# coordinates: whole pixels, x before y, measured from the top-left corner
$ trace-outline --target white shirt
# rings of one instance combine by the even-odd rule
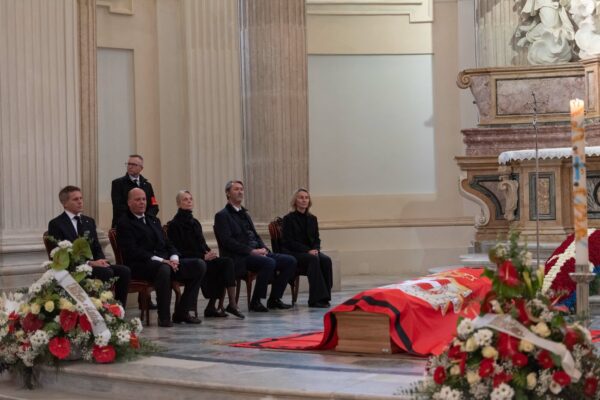
[[[173,261],[179,261],[179,256],[175,254],[174,254],[170,256],[170,260]],[[160,257],[156,256],[152,256],[151,259],[152,260],[162,262],[164,261],[164,259]],[[138,220],[141,219],[145,218],[145,216],[144,214],[140,215],[134,214]]]

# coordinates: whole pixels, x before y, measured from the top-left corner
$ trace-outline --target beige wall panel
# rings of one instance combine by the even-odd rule
[[[307,48],[308,54],[432,54],[432,24],[428,22],[416,23],[410,23],[408,15],[307,15]]]
[[[143,155],[145,160],[143,174],[153,184],[159,203],[162,207],[163,197],[161,189],[161,167],[159,93],[159,87],[156,6],[156,2],[152,0],[136,2],[133,15],[127,15],[110,13],[107,7],[97,7],[97,41],[98,47],[102,47],[133,50],[134,64],[135,134],[135,144],[134,151]],[[124,164],[125,160],[110,154],[99,154],[100,162],[107,162]],[[106,229],[110,224],[110,220],[100,220],[100,226]],[[110,187],[98,187],[99,193],[110,191]],[[99,203],[100,208],[105,210],[111,204]],[[125,173],[125,165],[122,171],[119,176]],[[161,211],[159,217],[165,219]]]

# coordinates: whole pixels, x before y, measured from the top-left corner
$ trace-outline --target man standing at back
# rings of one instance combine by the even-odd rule
[[[137,154],[130,155],[126,164],[127,168],[127,173],[123,176],[112,181],[111,196],[113,208],[113,212],[112,227],[115,228],[120,217],[126,213],[128,209],[127,200],[130,190],[137,187],[141,188],[146,193],[147,205],[145,212],[146,215],[157,216],[159,209],[158,203],[151,184],[146,178],[141,175],[144,161],[142,156]]]
[[[288,283],[295,275],[297,261],[291,256],[273,253],[267,248],[255,229],[253,222],[247,211],[242,205],[244,194],[244,187],[242,181],[230,181],[226,184],[225,191],[228,202],[225,207],[215,215],[214,229],[222,257],[229,257],[234,260],[237,277],[247,269],[257,273],[256,284],[250,303],[249,310],[257,312],[264,312],[269,310],[261,303],[261,298],[266,298],[269,281],[273,280],[271,293],[266,306],[271,309],[288,309],[292,306],[282,302],[281,298]]]
[[[83,208],[83,198],[81,189],[75,186],[66,186],[59,193],[59,199],[64,208],[64,212],[49,222],[48,229],[48,235],[59,241],[63,240],[67,240],[72,242],[76,239],[87,234],[93,257],[88,263],[92,268],[92,276],[103,281],[107,281],[114,277],[118,278],[115,284],[115,297],[125,308],[128,291],[128,287],[131,277],[131,273],[128,267],[121,265],[112,265],[106,260],[97,236],[95,220],[82,214]]]

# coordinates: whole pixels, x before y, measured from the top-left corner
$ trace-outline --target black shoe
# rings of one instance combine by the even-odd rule
[[[207,317],[227,317],[227,314],[222,310],[218,310],[215,308],[208,308],[204,310],[204,316]]]
[[[150,310],[156,310],[157,308],[157,304],[151,301],[150,300],[149,309]]]
[[[173,327],[173,322],[172,324],[171,320],[164,320],[158,319],[158,326],[161,327]]]
[[[270,309],[288,309],[292,308],[292,305],[288,304],[282,302],[281,299],[269,299],[267,303],[267,307]]]
[[[173,322],[176,323],[196,324],[200,324],[202,322],[199,318],[195,317],[192,316],[188,314],[181,316],[174,314],[173,317]]]
[[[234,306],[228,305],[225,310],[226,312],[231,314],[241,319],[243,319],[246,317],[240,312],[241,311],[237,308],[232,307]]]
[[[249,306],[249,310],[255,312],[268,312],[268,309],[259,301],[255,303],[251,303]]]
[[[310,303],[309,302],[309,307],[314,308],[329,308],[330,306],[329,304],[325,302],[319,301],[320,302]]]

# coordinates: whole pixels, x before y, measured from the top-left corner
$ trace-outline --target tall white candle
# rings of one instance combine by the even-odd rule
[[[587,196],[586,177],[585,154],[584,106],[583,100],[577,99],[570,101],[570,110],[572,134],[573,162],[573,193],[572,191],[575,244],[576,266],[585,266],[586,271],[589,263],[587,228],[588,228],[587,209]]]

